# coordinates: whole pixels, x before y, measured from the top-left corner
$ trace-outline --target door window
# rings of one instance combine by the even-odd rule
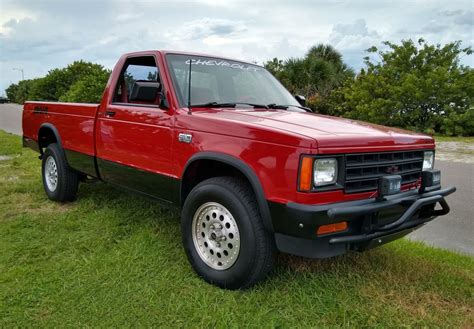
[[[115,90],[114,99],[114,103],[121,103],[159,105],[160,101],[160,98],[162,87],[158,69],[154,57],[150,56],[145,56],[143,57],[134,57],[127,60],[125,64]]]

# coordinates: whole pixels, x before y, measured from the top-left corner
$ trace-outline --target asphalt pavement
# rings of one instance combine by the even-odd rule
[[[21,125],[22,115],[22,106],[17,104],[0,104],[0,129],[5,131],[11,133],[18,135],[22,135],[22,129]]]
[[[443,186],[457,186],[457,192],[447,197],[448,202],[451,208],[451,212],[447,215],[438,218],[409,235],[409,239],[421,241],[431,245],[464,253],[474,255],[474,163],[464,163],[448,161],[436,161],[435,167],[442,171],[442,182]],[[18,135],[22,135],[21,122],[22,106],[15,104],[0,104],[0,129]]]
[[[450,214],[438,218],[409,235],[409,239],[423,241],[427,244],[474,255],[474,164],[470,163],[460,163],[441,161],[435,161],[435,167],[441,170],[443,187],[456,186],[457,191],[446,198],[451,209]]]

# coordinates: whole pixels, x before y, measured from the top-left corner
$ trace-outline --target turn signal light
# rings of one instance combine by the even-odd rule
[[[340,222],[332,224],[323,225],[319,227],[317,231],[317,235],[322,235],[326,234],[339,232],[347,230],[348,226],[348,223],[345,221],[341,222]]]
[[[313,158],[309,157],[303,157],[301,163],[300,171],[299,184],[299,190],[302,191],[310,191],[312,187],[312,182],[313,162]]]

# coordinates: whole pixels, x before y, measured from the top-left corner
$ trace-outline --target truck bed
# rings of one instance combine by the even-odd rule
[[[56,128],[59,136],[61,136],[61,145],[66,150],[78,152],[92,156],[95,156],[94,135],[94,121],[99,104],[72,103],[50,102],[25,102],[23,113],[23,137],[38,141],[38,134],[41,126],[50,125]]]

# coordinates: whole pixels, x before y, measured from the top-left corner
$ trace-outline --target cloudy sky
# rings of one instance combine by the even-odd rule
[[[329,43],[341,51],[346,62],[355,69],[361,69],[364,50],[385,40],[396,42],[402,39],[423,37],[431,43],[444,43],[461,39],[464,46],[474,46],[474,1],[424,1],[420,0],[404,1],[297,0],[253,1],[219,0],[184,1],[82,0],[67,1],[23,0],[0,0],[0,95],[10,83],[21,80],[21,73],[12,68],[24,68],[25,79],[43,76],[52,68],[64,66],[75,60],[82,59],[99,63],[111,69],[119,56],[125,52],[150,49],[187,50],[222,55],[260,63],[273,57],[286,58],[304,55],[308,48],[317,43]],[[462,59],[464,64],[474,66],[473,55]]]

